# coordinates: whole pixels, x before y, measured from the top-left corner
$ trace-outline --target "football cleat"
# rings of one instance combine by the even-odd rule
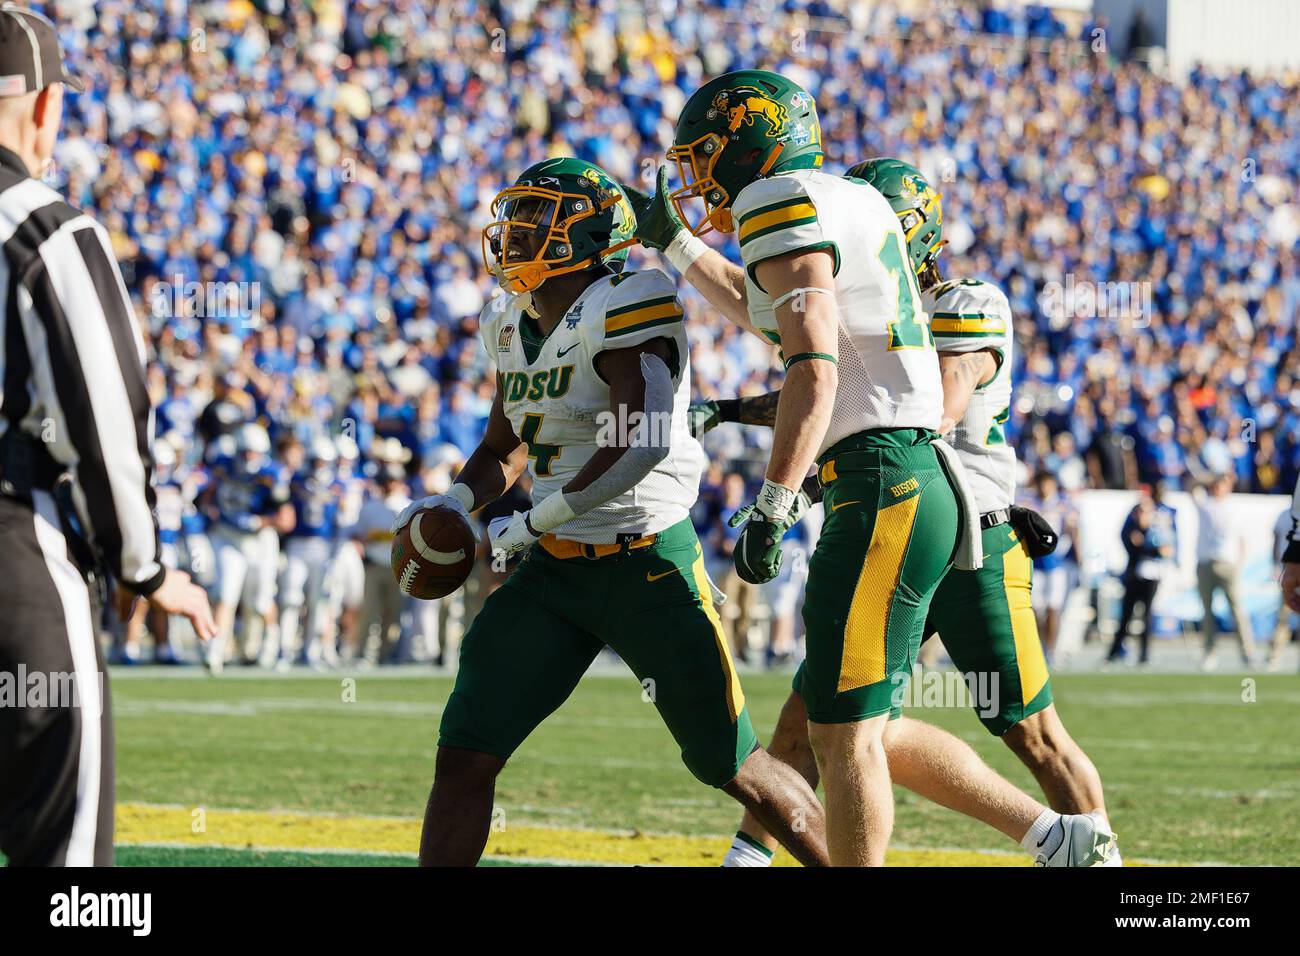
[[[1062,816],[1044,838],[1035,857],[1035,865],[1042,867],[1088,867],[1121,865],[1115,836],[1106,823],[1096,816],[1084,814]]]

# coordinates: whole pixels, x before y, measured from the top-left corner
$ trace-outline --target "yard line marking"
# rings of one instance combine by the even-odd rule
[[[125,802],[117,807],[117,844],[125,846],[153,846],[183,848],[211,847],[263,851],[326,852],[414,857],[422,821],[413,818],[351,815],[297,811],[267,811],[205,808],[201,833],[191,829],[196,821],[191,808]],[[485,859],[500,862],[567,864],[571,865],[718,866],[728,846],[730,836],[692,836],[530,825],[508,826],[490,833]],[[896,866],[1030,866],[1029,858],[1013,851],[891,846],[886,863]],[[778,853],[775,866],[797,866],[787,854]]]

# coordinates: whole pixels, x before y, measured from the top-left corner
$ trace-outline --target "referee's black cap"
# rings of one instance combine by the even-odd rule
[[[50,20],[35,11],[7,1],[0,5],[0,97],[18,96],[38,91],[53,83],[62,83],[78,93],[84,91],[83,81],[67,72],[55,28]]]

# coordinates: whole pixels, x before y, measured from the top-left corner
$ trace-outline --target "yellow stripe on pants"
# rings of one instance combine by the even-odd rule
[[[1048,671],[1031,602],[1032,562],[1022,543],[1018,542],[1003,555],[1004,586],[1010,617],[1021,687],[1021,700],[1027,706],[1041,690],[1048,680]]]
[[[845,629],[843,650],[837,692],[844,692],[884,680],[886,673],[886,636],[890,610],[896,593],[921,497],[916,494],[907,499],[879,510],[876,515],[871,539],[855,588]]]
[[[711,586],[704,565],[702,555],[697,555],[691,570],[692,575],[703,609],[713,628],[715,641],[728,682],[726,695],[729,713],[733,721],[738,718],[745,705],[744,695],[718,613],[713,603]]]

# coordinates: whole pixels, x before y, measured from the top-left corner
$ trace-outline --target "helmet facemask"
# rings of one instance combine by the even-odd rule
[[[506,292],[517,294],[534,291],[549,277],[590,268],[608,256],[633,244],[635,240],[631,238],[573,262],[575,252],[570,230],[574,224],[603,212],[618,203],[621,197],[616,195],[600,200],[584,195],[529,185],[516,185],[499,192],[492,204],[493,221],[482,230],[483,258]]]
[[[727,145],[727,138],[718,133],[708,133],[691,143],[671,147],[667,154],[669,160],[676,162],[682,186],[668,195],[682,221],[695,236],[702,236],[713,230],[730,233],[736,229],[730,206],[734,197],[716,177],[714,171]],[[785,146],[777,142],[770,150],[751,180],[765,176],[776,163]],[[745,159],[762,155],[758,150],[751,150]],[[697,202],[704,203],[703,213],[691,212],[698,209]],[[746,161],[728,158],[738,166],[744,166]]]
[[[719,133],[707,133],[694,142],[671,147],[666,154],[669,160],[676,163],[682,186],[672,191],[668,197],[682,221],[694,236],[701,236],[715,229],[728,234],[734,230],[734,221],[729,207],[732,198],[727,191],[713,176],[713,170],[724,152],[726,141]],[[703,212],[698,211],[698,203],[703,203]]]

